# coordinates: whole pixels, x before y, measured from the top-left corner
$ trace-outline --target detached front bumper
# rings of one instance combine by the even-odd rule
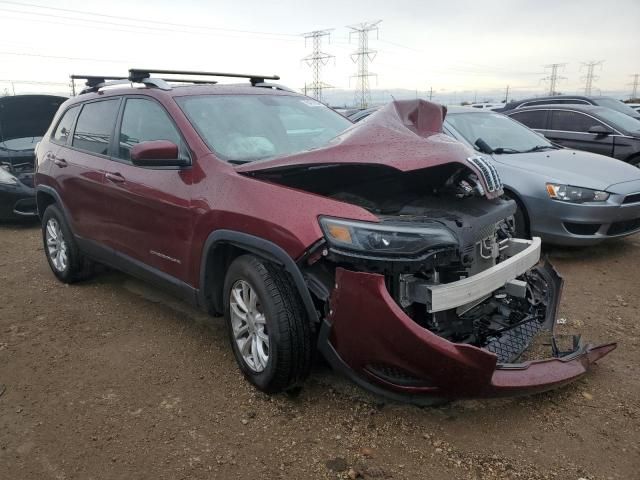
[[[466,397],[491,397],[530,394],[553,389],[571,382],[585,374],[589,366],[615,348],[616,343],[594,347],[590,345],[579,346],[570,354],[563,357],[532,361],[520,364],[499,364],[496,355],[484,349],[469,345],[453,343],[416,324],[398,305],[388,292],[383,276],[379,274],[356,272],[338,268],[336,272],[336,286],[331,296],[329,316],[322,326],[319,347],[333,367],[342,371],[358,384],[375,392],[403,401],[428,397],[444,399]],[[553,306],[551,322],[555,321],[555,304]],[[560,285],[554,302],[559,302]]]

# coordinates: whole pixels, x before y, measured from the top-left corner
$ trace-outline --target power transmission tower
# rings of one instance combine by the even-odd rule
[[[599,66],[602,68],[603,61],[589,61],[591,62],[582,63],[581,67],[587,67],[587,73],[585,77],[582,77],[583,80],[585,80],[585,95],[592,95],[593,81],[597,79],[598,77],[594,75],[595,67]]]
[[[303,34],[305,41],[305,47],[309,38],[312,43],[312,53],[302,59],[312,70],[313,79],[310,85],[305,84],[305,94],[310,91],[312,97],[319,101],[322,101],[322,90],[326,88],[333,88],[329,85],[321,81],[321,71],[323,66],[327,64],[330,59],[335,56],[322,52],[321,47],[323,36],[329,39],[331,30],[317,30]]]
[[[371,99],[369,83],[369,77],[378,75],[369,72],[369,62],[373,61],[378,51],[369,48],[369,33],[375,31],[377,39],[378,31],[378,26],[381,20],[373,22],[366,22],[346,27],[352,29],[349,33],[349,41],[354,33],[358,35],[358,48],[351,56],[352,61],[357,64],[357,73],[351,77],[357,79],[355,98],[355,106],[363,109],[367,108]]]
[[[508,104],[509,100],[509,93],[510,87],[508,84],[506,87],[505,95],[505,99],[504,101],[505,105]]]
[[[429,101],[432,101],[433,95],[433,87],[430,87],[429,94]]]
[[[557,63],[553,64],[545,65],[545,68],[550,68],[551,70],[550,75],[541,80],[549,82],[548,95],[552,96],[560,94],[556,91],[557,81],[566,79],[566,77],[559,76],[559,70],[564,68],[566,65],[566,63]]]
[[[640,83],[640,74],[636,73],[631,76],[635,79],[634,80],[630,85],[632,85],[632,88],[631,99],[637,99],[638,97],[638,90]]]

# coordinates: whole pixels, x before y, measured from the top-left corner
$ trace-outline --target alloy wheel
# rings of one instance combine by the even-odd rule
[[[47,252],[50,260],[55,269],[59,272],[64,272],[68,266],[68,245],[64,238],[62,230],[58,221],[54,218],[51,218],[47,221],[45,234],[46,238]]]
[[[250,369],[257,373],[264,371],[269,359],[270,343],[265,314],[262,310],[262,305],[255,289],[246,280],[237,280],[232,286],[230,294],[230,314],[234,340],[245,363]]]

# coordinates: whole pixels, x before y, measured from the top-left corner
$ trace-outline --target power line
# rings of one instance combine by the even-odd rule
[[[375,30],[377,38],[378,32],[378,26],[382,20],[372,22],[364,22],[357,25],[350,26],[349,38],[350,42],[353,34],[358,34],[358,48],[351,56],[352,61],[357,64],[357,73],[351,77],[357,80],[355,99],[355,106],[363,109],[367,108],[371,99],[369,81],[369,77],[378,75],[369,72],[369,62],[373,61],[378,51],[369,48],[369,33]]]
[[[582,77],[583,80],[585,80],[585,86],[584,90],[586,95],[588,96],[592,94],[593,83],[598,77],[594,75],[595,67],[600,66],[601,69],[604,61],[600,60],[602,61],[597,61],[583,62],[580,68],[587,67],[587,73],[585,77]]]
[[[213,27],[209,25],[197,25],[146,19],[141,19],[132,17],[112,15],[81,10],[57,7],[53,7],[44,5],[24,2],[18,2],[6,0],[0,0],[0,3],[4,4],[63,12],[110,19],[130,21],[141,23],[160,25],[184,28],[197,29],[213,31],[223,31],[227,32],[260,35],[267,35],[277,37],[292,37],[288,40],[293,41],[298,35],[294,34],[280,33],[238,29],[234,29],[218,27]],[[34,12],[22,11],[15,11],[13,12],[42,15]],[[87,20],[97,22],[96,20],[77,18],[74,20]],[[137,27],[134,25],[128,25],[116,24],[122,26]],[[70,19],[66,15],[64,18]],[[98,22],[102,24],[108,22]]]
[[[310,39],[312,43],[312,53],[303,59],[312,70],[313,80],[309,87],[305,83],[305,93],[307,93],[307,88],[310,88],[312,97],[319,101],[322,101],[322,90],[325,88],[331,88],[331,86],[322,82],[321,77],[321,70],[323,66],[327,64],[330,59],[335,57],[332,55],[322,52],[321,47],[323,36],[330,40],[330,34],[331,30],[317,30],[303,34],[306,46],[308,40]]]
[[[550,75],[542,79],[542,81],[547,81],[549,84],[548,95],[552,96],[560,94],[556,89],[557,84],[559,80],[563,80],[567,78],[565,77],[559,76],[558,72],[566,66],[566,63],[555,63],[553,64],[545,65],[544,69],[545,68],[551,69]]]
[[[631,99],[637,99],[638,97],[638,90],[640,83],[640,74],[636,73],[636,74],[631,75],[634,80],[633,81],[630,85],[632,85],[632,88]]]

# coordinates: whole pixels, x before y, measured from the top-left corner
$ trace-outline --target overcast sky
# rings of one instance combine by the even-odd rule
[[[298,89],[311,80],[311,71],[301,59],[311,51],[300,34],[317,29],[333,29],[331,39],[322,49],[336,57],[324,68],[323,81],[343,90],[355,85],[348,80],[356,68],[350,57],[357,43],[349,43],[348,25],[381,19],[378,40],[373,33],[369,46],[379,51],[369,70],[378,74],[378,82],[372,79],[372,88],[428,90],[468,95],[478,92],[502,91],[509,84],[513,94],[530,91],[544,93],[545,64],[566,63],[558,89],[567,93],[581,91],[585,71],[580,62],[605,60],[594,85],[604,93],[631,92],[631,74],[640,72],[640,0],[595,1],[503,0],[429,2],[424,0],[312,1],[303,0],[239,1],[198,0],[146,1],[62,0],[0,1],[0,80],[15,80],[16,92],[43,90],[66,91],[69,73],[123,75],[129,67],[142,67],[232,71],[281,75],[283,83]],[[22,81],[53,82],[47,85],[27,84]],[[0,81],[0,92],[11,85]]]

